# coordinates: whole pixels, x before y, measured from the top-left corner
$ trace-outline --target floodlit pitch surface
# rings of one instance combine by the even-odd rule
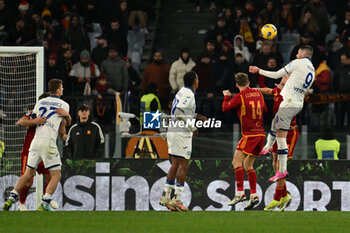
[[[252,211],[240,212],[161,212],[151,211],[147,212],[127,211],[116,212],[112,211],[102,212],[95,211],[91,212],[14,212],[0,212],[0,232],[32,232],[39,233],[43,232],[58,233],[66,232],[83,233],[94,233],[98,232],[105,233],[109,232],[118,233],[138,233],[187,232],[196,233],[233,232],[238,233],[261,232],[272,233],[277,232],[290,233],[316,232],[314,233],[329,232],[333,232],[338,233],[350,231],[350,212],[331,211],[329,212],[274,212]]]

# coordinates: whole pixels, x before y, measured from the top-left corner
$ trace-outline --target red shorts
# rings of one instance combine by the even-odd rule
[[[26,169],[27,162],[28,158],[28,155],[21,154],[21,175],[23,175]],[[38,165],[36,169],[36,170],[38,173],[39,174],[50,174],[49,170],[45,169],[43,162],[41,161]]]
[[[236,150],[239,150],[248,155],[255,156],[253,157],[258,157],[260,153],[264,146],[265,140],[265,136],[243,136],[240,140],[236,148]]]
[[[299,132],[298,127],[296,127],[288,131],[287,138],[288,154],[288,158],[293,158],[293,154],[296,144],[297,141],[299,136]],[[273,146],[273,153],[277,153],[277,142],[275,142]]]

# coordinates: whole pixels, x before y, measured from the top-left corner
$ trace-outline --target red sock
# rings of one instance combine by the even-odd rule
[[[46,191],[46,188],[48,184],[46,181],[44,184],[43,194],[45,195]]]
[[[284,182],[284,184],[282,192],[282,197],[285,197],[287,194],[286,182]]]
[[[280,201],[281,195],[282,195],[283,187],[284,186],[276,186],[275,195],[274,196],[274,200],[279,201]]]
[[[242,166],[238,167],[234,169],[235,173],[237,187],[237,191],[243,191],[244,189],[243,190],[244,180],[244,171]]]
[[[252,170],[248,170],[247,173],[249,183],[250,187],[250,193],[252,194],[256,193],[256,189],[257,177],[254,169],[250,169]]]
[[[20,192],[20,203],[23,204],[24,204],[28,195],[29,191],[29,187],[25,186],[24,186]]]

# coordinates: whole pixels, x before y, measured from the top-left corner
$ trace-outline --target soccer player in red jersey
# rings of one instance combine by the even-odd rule
[[[285,179],[280,179],[282,180],[277,181],[277,184],[275,193],[274,198],[270,204],[263,209],[266,211],[271,211],[277,207],[279,207],[279,211],[283,211],[291,201],[291,196],[287,192],[286,184]],[[285,83],[289,77],[289,75],[285,75],[282,79],[280,84],[276,85],[276,88],[273,89],[269,88],[255,88],[263,94],[268,95],[274,95],[273,113],[276,114],[283,99],[280,93]],[[296,116],[294,116],[292,120],[290,125],[290,129],[287,135],[288,155],[288,159],[293,158],[293,152],[297,142],[299,135],[299,131],[296,122]],[[273,167],[276,173],[279,168],[279,164],[277,150],[277,143],[275,142],[272,148],[273,156]]]
[[[22,126],[28,126],[24,142],[24,144],[21,153],[21,175],[23,175],[26,169],[29,151],[30,146],[35,134],[36,125],[44,124],[47,118],[43,117],[37,117],[31,111],[26,114],[20,119],[18,120],[17,125]],[[20,201],[19,208],[20,211],[26,211],[27,209],[25,203],[27,197],[31,186],[33,182],[33,175],[32,179],[27,182],[20,192],[20,196],[19,201]],[[51,177],[49,170],[45,169],[43,162],[40,162],[36,170],[38,174],[43,174],[45,180],[44,189],[45,190],[48,183]],[[65,128],[67,122],[64,118],[60,126],[60,135],[63,141],[67,137]],[[57,203],[53,201],[50,204],[52,208],[57,209],[58,207]],[[48,93],[43,93],[39,98],[39,100],[48,96]],[[62,113],[63,116],[66,113]]]
[[[245,210],[251,209],[259,203],[259,198],[256,193],[256,174],[253,165],[255,160],[259,155],[259,153],[264,146],[265,138],[265,131],[263,125],[263,114],[267,112],[267,108],[264,101],[262,94],[258,91],[249,87],[249,79],[247,74],[243,73],[238,73],[235,75],[236,81],[236,86],[241,91],[232,98],[231,97],[231,93],[227,90],[223,90],[224,100],[222,106],[222,111],[225,112],[232,110],[236,108],[240,120],[242,132],[241,131],[242,136],[236,148],[235,154],[232,162],[235,173],[237,188],[237,192],[234,198],[227,204],[233,205],[246,200],[243,184],[244,184],[244,170],[246,171],[250,187],[250,197],[248,203],[245,208]]]

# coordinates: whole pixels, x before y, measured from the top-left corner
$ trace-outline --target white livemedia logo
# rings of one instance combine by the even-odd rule
[[[214,119],[216,118],[210,118],[209,117],[207,121],[200,121],[193,118],[195,117],[184,115],[174,119],[174,117],[165,115],[161,113],[157,110],[156,112],[144,112],[144,118],[143,116],[144,121],[143,124],[145,129],[151,129],[170,128],[177,128],[181,129],[186,128],[221,128],[222,124],[223,123],[219,120]]]

